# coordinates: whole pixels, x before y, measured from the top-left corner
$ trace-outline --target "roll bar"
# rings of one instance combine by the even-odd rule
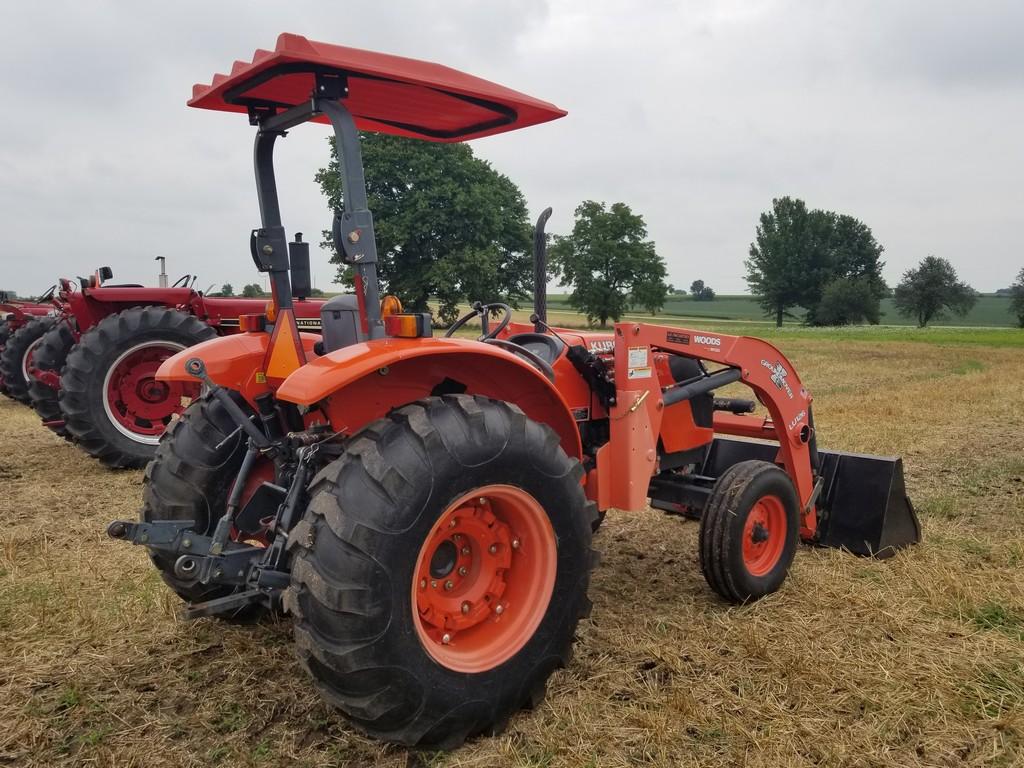
[[[378,260],[372,215],[368,208],[358,132],[351,113],[341,102],[348,94],[346,78],[335,74],[321,74],[316,76],[316,89],[310,100],[280,112],[270,107],[249,107],[250,123],[258,127],[254,147],[254,165],[262,228],[252,231],[250,241],[252,255],[258,269],[269,273],[273,301],[280,310],[293,307],[289,271],[289,251],[294,244],[289,243],[282,223],[273,160],[273,151],[277,138],[286,136],[289,129],[320,116],[327,116],[334,130],[339,160],[344,210],[335,215],[333,230],[336,248],[343,259],[355,270],[355,286],[365,332],[370,339],[384,337],[384,330],[380,310],[380,292],[376,266]]]

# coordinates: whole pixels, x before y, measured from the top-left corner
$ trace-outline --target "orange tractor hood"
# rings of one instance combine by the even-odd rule
[[[340,386],[339,375],[346,381],[352,381],[403,361],[430,356],[466,354],[509,362],[533,374],[547,388],[551,388],[543,375],[529,364],[512,354],[499,348],[468,339],[450,338],[385,338],[348,346],[311,361],[291,374],[275,393],[277,398],[301,405],[311,405],[333,393]]]
[[[185,371],[185,363],[196,356],[203,361],[210,379],[219,385],[241,392],[250,392],[254,389],[267,389],[265,382],[259,382],[265,357],[270,341],[270,333],[245,333],[212,339],[181,351],[165,360],[155,374],[158,380],[196,382],[195,377]],[[301,341],[307,360],[314,357],[313,345],[320,340],[320,335],[299,333]]]

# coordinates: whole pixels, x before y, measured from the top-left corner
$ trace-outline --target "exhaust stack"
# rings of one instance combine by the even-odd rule
[[[547,275],[546,240],[545,226],[552,213],[552,207],[547,207],[540,215],[535,226],[533,245],[534,267],[534,311],[538,319],[534,324],[535,332],[542,333],[547,320],[547,306],[546,297]]]
[[[154,259],[160,262],[160,272],[158,278],[158,286],[161,288],[168,288],[168,276],[166,272],[166,257],[158,256]]]

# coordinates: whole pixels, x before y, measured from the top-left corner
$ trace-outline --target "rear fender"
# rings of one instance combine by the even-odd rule
[[[185,364],[189,359],[198,358],[203,361],[208,375],[212,381],[220,386],[240,392],[251,404],[257,396],[270,390],[262,369],[270,339],[270,333],[245,333],[215,338],[186,349],[165,360],[157,371],[156,378],[167,381],[195,382],[195,378],[186,372]],[[300,333],[300,338],[308,360],[316,357],[312,347],[320,339],[320,335]]]
[[[533,420],[550,426],[559,437],[561,445],[569,456],[581,458],[580,438],[570,409],[557,389],[533,366],[511,353],[490,345],[466,339],[406,339],[389,338],[351,345],[311,361],[291,374],[275,393],[279,399],[305,406],[321,405],[334,428],[352,433],[396,408],[432,395],[465,393],[484,396],[516,404]]]

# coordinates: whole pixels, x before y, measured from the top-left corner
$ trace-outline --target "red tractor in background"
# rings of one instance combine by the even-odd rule
[[[56,284],[37,298],[25,299],[12,298],[5,292],[0,292],[0,358],[12,336],[26,325],[38,322],[55,312],[51,300]],[[0,392],[23,402],[29,402],[27,387],[27,372],[32,363],[33,354],[45,328],[46,323],[40,323],[38,327],[39,333],[30,333],[16,344],[16,350],[11,353],[13,375],[10,380],[15,384],[13,393],[8,387],[0,364]]]
[[[449,748],[476,734],[499,732],[518,709],[539,703],[552,670],[567,663],[578,619],[588,614],[592,535],[605,509],[642,510],[651,498],[700,518],[699,557],[708,585],[731,603],[756,599],[781,587],[800,540],[883,557],[919,539],[918,525],[904,488],[901,460],[818,450],[810,396],[787,357],[762,339],[620,321],[609,334],[548,327],[540,301],[531,325],[513,323],[507,305],[478,303],[441,338],[434,338],[429,315],[404,313],[378,292],[376,243],[360,157],[359,129],[435,141],[469,140],[552,120],[566,114],[553,105],[443,66],[285,36],[194,91],[190,106],[244,113],[256,128],[255,165],[262,225],[249,236],[253,260],[270,278],[273,296],[269,312],[242,317],[242,334],[207,341],[164,360],[155,377],[169,386],[205,384],[206,389],[167,430],[145,475],[141,522],[114,521],[109,536],[145,546],[167,584],[188,603],[187,616],[233,616],[283,608],[292,618],[299,659],[324,697],[371,734],[400,744]],[[324,307],[322,343],[297,325],[288,256],[303,244],[289,241],[280,217],[273,167],[274,143],[306,121],[330,123],[336,138],[345,208],[334,216],[334,243],[354,272],[355,296],[336,297]],[[755,415],[756,401],[714,397],[715,390],[735,382],[747,386],[767,411]],[[452,336],[475,317],[482,323],[478,340]]]
[[[163,383],[153,377],[160,364],[172,354],[202,341],[239,331],[239,315],[264,310],[266,299],[209,297],[194,289],[195,278],[187,274],[168,287],[147,287],[135,284],[111,285],[112,271],[106,266],[87,279],[61,279],[51,308],[55,313],[39,338],[28,369],[28,395],[45,425],[74,442],[105,465],[116,468],[141,467],[152,457],[161,433],[174,415],[181,412],[200,390],[194,383]],[[299,275],[301,300],[296,302],[298,323],[308,330],[319,331],[321,300],[305,300],[309,291],[308,255],[304,263],[295,262]]]

